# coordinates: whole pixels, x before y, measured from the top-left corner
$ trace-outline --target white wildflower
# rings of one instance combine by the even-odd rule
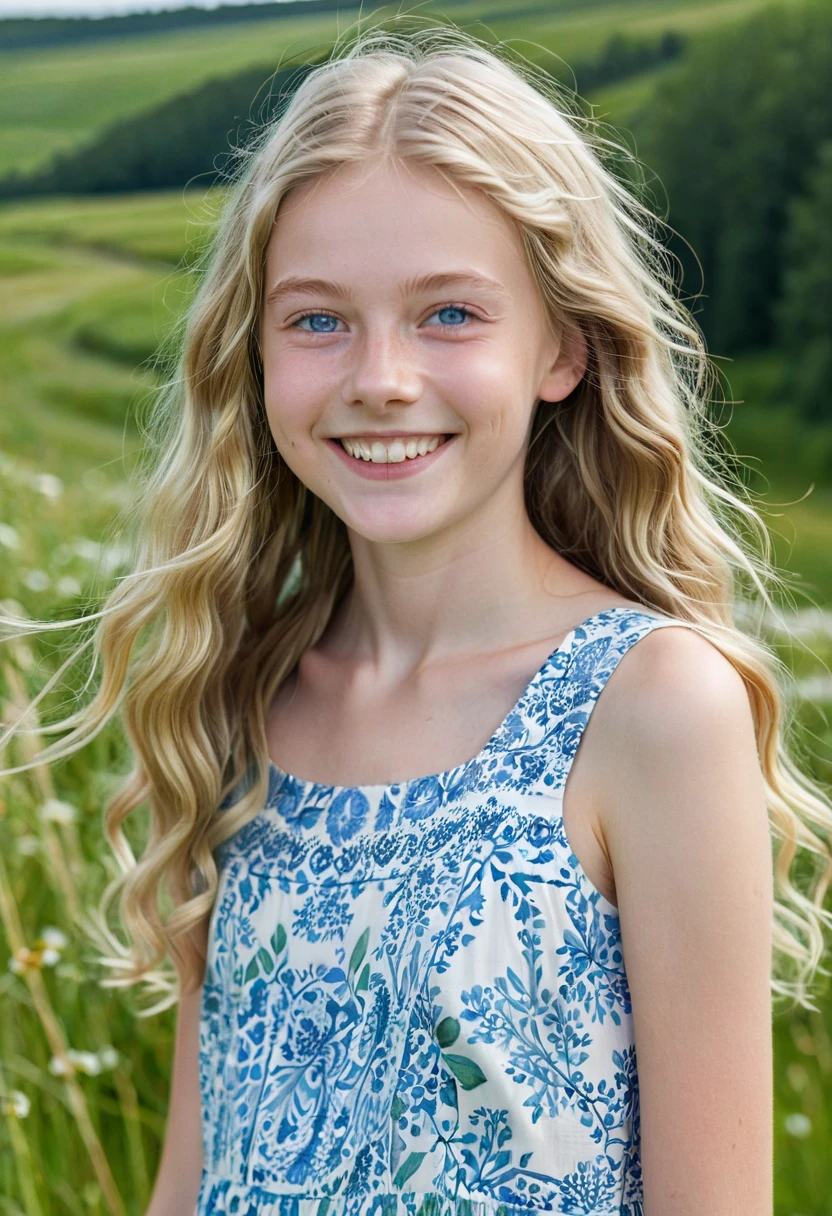
[[[812,1130],[812,1125],[811,1121],[805,1114],[797,1112],[792,1112],[786,1116],[784,1123],[786,1131],[791,1135],[798,1138],[804,1138],[810,1135]]]
[[[78,1069],[88,1075],[97,1075],[101,1070],[101,1064],[96,1053],[69,1048],[67,1052],[67,1056]]]
[[[8,963],[8,968],[16,974],[21,974],[28,970],[41,969],[46,966],[53,966],[59,962],[61,958],[60,950],[43,944],[42,939],[36,942],[34,949],[24,945],[15,950]]]
[[[20,1118],[25,1118],[29,1113],[31,1106],[30,1101],[26,1094],[19,1090],[13,1088],[2,1100],[4,1114]]]
[[[63,490],[63,482],[56,476],[49,473],[37,473],[32,476],[31,483],[38,490],[46,497],[54,501],[61,497]]]
[[[64,1076],[69,1074],[72,1070],[71,1066],[64,1058],[53,1056],[49,1062],[48,1069],[50,1073],[56,1076]]]
[[[24,576],[23,583],[30,589],[34,591],[42,591],[47,589],[50,585],[51,581],[48,574],[44,571],[40,569],[33,569]]]
[[[73,547],[76,554],[87,561],[94,562],[98,561],[101,547],[100,544],[86,537],[81,537],[76,539]]]
[[[41,819],[67,825],[77,821],[78,815],[76,807],[65,801],[54,799],[48,799],[43,804],[40,810]]]
[[[37,836],[31,833],[24,833],[17,837],[16,846],[19,853],[24,856],[33,856],[40,850],[40,842]]]
[[[20,549],[20,537],[18,532],[10,525],[0,522],[0,543],[9,549]]]
[[[68,943],[68,939],[65,933],[61,929],[54,926],[45,926],[41,931],[39,937],[45,946],[57,950],[61,950],[65,949]]]
[[[124,544],[116,544],[111,546],[103,551],[101,563],[102,569],[105,573],[110,573],[124,566],[129,559],[131,551],[129,546]]]
[[[827,702],[832,701],[832,676],[818,674],[813,676],[809,676],[797,681],[797,693],[804,700],[812,702]]]
[[[101,1047],[98,1052],[98,1058],[102,1069],[106,1069],[115,1068],[119,1061],[119,1054],[115,1048],[108,1044]]]
[[[55,585],[56,590],[59,595],[63,597],[71,597],[80,595],[82,589],[79,580],[73,576],[65,575],[58,579]]]

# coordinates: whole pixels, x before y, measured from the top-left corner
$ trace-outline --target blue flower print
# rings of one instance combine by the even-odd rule
[[[364,793],[356,788],[344,790],[335,796],[326,817],[327,827],[332,844],[337,846],[352,838],[364,824],[369,808],[368,800]]]
[[[294,931],[299,936],[313,942],[335,939],[342,940],[353,918],[348,900],[344,897],[343,888],[339,886],[321,886],[308,896],[302,906],[295,913]]]
[[[591,712],[616,664],[638,640],[660,625],[684,623],[646,611],[622,607],[601,611],[576,628],[543,666],[479,755],[452,771],[389,786],[333,787],[286,777],[272,768],[267,804],[217,850],[219,885],[211,920],[199,1030],[199,1080],[203,1121],[203,1175],[194,1216],[630,1216],[644,1216],[635,1035],[619,917],[586,876],[562,829],[563,790]]]
[[[413,822],[432,816],[441,804],[443,793],[442,787],[437,777],[431,776],[416,781],[406,793],[404,805],[403,818]]]

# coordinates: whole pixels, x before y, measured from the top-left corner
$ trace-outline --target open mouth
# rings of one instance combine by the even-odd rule
[[[406,464],[426,459],[455,436],[451,434],[446,434],[431,438],[431,444],[426,447],[424,440],[418,445],[412,441],[396,440],[388,444],[371,444],[367,441],[359,446],[350,443],[351,451],[347,449],[342,439],[336,438],[332,440],[350,458],[369,465]],[[432,443],[433,438],[438,438],[438,442]]]

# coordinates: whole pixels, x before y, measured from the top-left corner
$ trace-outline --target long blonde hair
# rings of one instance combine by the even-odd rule
[[[718,383],[697,327],[678,300],[656,218],[609,166],[609,156],[625,156],[539,68],[482,44],[453,23],[408,31],[375,28],[336,45],[330,58],[305,76],[285,108],[245,149],[214,241],[201,267],[200,286],[182,325],[176,369],[159,391],[144,468],[129,519],[137,524],[132,571],[110,592],[101,611],[75,621],[25,623],[8,615],[0,619],[6,637],[98,622],[90,640],[102,678],[89,705],[45,730],[71,733],[22,767],[59,760],[84,746],[121,708],[135,764],[105,810],[105,831],[121,870],[101,898],[100,925],[116,892],[127,945],[105,928],[109,988],[143,983],[164,997],[144,1015],[165,1008],[201,981],[205,960],[198,930],[205,931],[219,882],[214,850],[261,809],[269,786],[264,714],[282,682],[323,632],[354,577],[345,524],[294,476],[275,448],[264,410],[258,339],[265,253],[278,207],[291,189],[345,164],[391,157],[433,166],[458,187],[481,190],[516,224],[542,298],[554,321],[580,326],[590,350],[583,382],[564,403],[537,402],[525,472],[525,499],[531,521],[550,547],[622,595],[694,624],[741,672],[750,698],[773,836],[779,841],[775,872],[773,992],[813,1009],[808,990],[823,955],[824,900],[832,865],[823,835],[832,825],[832,803],[788,753],[794,718],[790,674],[773,649],[746,627],[771,600],[769,587],[782,584],[770,561],[770,539],[750,497],[728,466],[706,406]],[[810,896],[795,887],[789,872],[799,846],[823,859]],[[145,800],[151,813],[146,847],[137,861],[121,826]],[[784,978],[785,960],[796,965],[793,983]]]

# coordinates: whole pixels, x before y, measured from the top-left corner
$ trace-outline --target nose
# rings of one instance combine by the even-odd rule
[[[359,405],[377,411],[384,411],[387,407],[415,402],[421,394],[421,380],[412,346],[390,326],[369,331],[354,344],[349,370],[343,385],[343,398],[346,405]]]

